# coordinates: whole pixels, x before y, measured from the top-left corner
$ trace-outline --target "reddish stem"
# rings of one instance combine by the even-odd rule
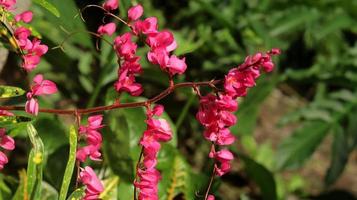
[[[187,82],[175,84],[172,86],[170,86],[162,92],[156,96],[146,101],[136,102],[125,103],[119,104],[115,103],[112,105],[105,106],[101,106],[85,109],[48,109],[44,108],[39,110],[40,113],[51,113],[61,115],[74,115],[76,112],[81,115],[84,114],[89,114],[94,113],[123,108],[132,108],[141,107],[145,106],[149,104],[155,103],[160,100],[164,98],[170,94],[176,89],[181,88],[199,86],[210,86],[213,84],[218,84],[222,81],[220,80],[214,80],[216,81],[194,82]],[[22,106],[0,106],[0,110],[13,110],[24,111],[26,107]]]

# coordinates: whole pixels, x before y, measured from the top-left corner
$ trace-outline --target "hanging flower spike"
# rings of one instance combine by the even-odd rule
[[[167,121],[163,119],[157,119],[153,117],[159,116],[163,113],[164,109],[163,105],[158,105],[151,109],[147,109],[147,118],[146,122],[147,124],[147,128],[142,137],[139,144],[143,147],[143,169],[138,169],[137,174],[140,179],[135,181],[134,186],[139,189],[139,200],[152,199],[158,199],[158,184],[161,178],[159,171],[156,170],[157,160],[157,156],[161,146],[159,142],[166,142],[172,139],[172,132],[170,127]]]
[[[105,126],[102,123],[103,119],[103,115],[94,115],[96,116],[91,116],[88,118],[88,122],[87,126],[80,126],[79,129],[79,133],[83,135],[86,139],[87,146],[82,147],[78,149],[76,153],[76,158],[80,161],[84,163],[88,156],[91,160],[96,161],[100,161],[101,159],[101,154],[99,150],[100,150],[102,141],[102,136],[99,130]]]
[[[116,24],[112,22],[104,25],[99,26],[97,33],[98,31],[98,34],[103,35],[107,35],[111,36],[116,30]]]
[[[29,23],[31,22],[33,17],[33,13],[30,11],[26,11],[22,13],[15,16],[15,21],[18,22],[23,21],[25,23]]]
[[[108,0],[103,4],[103,8],[108,11],[111,11],[117,9],[119,7],[118,0]]]
[[[101,182],[91,167],[87,166],[80,172],[80,181],[86,186],[85,193],[85,197],[83,197],[83,200],[91,200],[98,199],[100,193],[104,191],[104,188]]]

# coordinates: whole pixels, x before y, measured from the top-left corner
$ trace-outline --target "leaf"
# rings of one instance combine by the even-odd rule
[[[83,187],[81,188],[77,189],[66,199],[69,200],[80,200],[84,197],[85,193],[85,189]]]
[[[329,124],[322,121],[308,121],[302,125],[299,129],[295,130],[293,134],[289,137],[282,141],[278,148],[277,153],[276,167],[280,170],[291,168],[295,168],[301,166],[306,159],[310,157],[322,140],[326,135],[330,127]]]
[[[44,181],[42,183],[42,190],[41,199],[46,200],[58,200],[58,193],[56,189],[54,188],[48,183]]]
[[[27,190],[29,195],[29,199],[31,200],[36,199],[40,199],[41,194],[41,190],[43,171],[43,165],[45,152],[44,151],[44,146],[40,137],[39,137],[37,132],[33,125],[30,122],[27,126],[27,131],[31,142],[33,147],[31,149],[28,161],[27,174]]]
[[[249,177],[253,179],[255,183],[259,186],[262,196],[264,200],[276,200],[277,198],[277,192],[276,183],[273,174],[266,168],[252,159],[247,156],[243,154],[239,154],[240,159],[244,162],[244,168],[247,173]]]
[[[0,87],[0,99],[3,98],[9,98],[23,95],[26,92],[22,89],[17,87],[10,86],[6,86],[2,85]]]
[[[195,199],[195,190],[197,189],[195,186],[195,182],[196,181],[192,180],[192,174],[190,166],[188,165],[182,156],[177,153],[176,154],[176,155],[171,163],[170,172],[169,176],[165,176],[166,178],[164,179],[168,179],[168,183],[162,188],[165,189],[166,194],[163,197],[163,199],[171,200],[175,199],[175,197],[181,194],[183,195],[183,199]]]
[[[52,13],[54,16],[59,17],[60,17],[60,13],[56,7],[52,4],[50,3],[46,0],[33,0],[33,2],[43,7]]]
[[[31,121],[33,119],[28,117],[22,116],[0,116],[0,127],[13,127],[14,125],[18,125],[23,123],[27,123]]]
[[[67,160],[67,164],[63,178],[63,180],[60,192],[59,200],[65,200],[67,196],[68,190],[72,177],[76,160],[77,140],[77,132],[75,127],[73,126],[70,127],[69,138],[70,148],[68,162]]]
[[[112,193],[115,193],[119,182],[119,178],[117,175],[106,180],[104,180],[104,191],[100,194],[99,198],[102,200],[111,200],[113,196],[115,196],[116,195]]]
[[[348,160],[349,151],[348,150],[348,144],[346,134],[344,130],[341,126],[337,125],[334,129],[334,140],[332,144],[332,157],[330,165],[326,173],[325,178],[325,186],[329,186],[334,183],[337,179],[342,173],[345,167]]]

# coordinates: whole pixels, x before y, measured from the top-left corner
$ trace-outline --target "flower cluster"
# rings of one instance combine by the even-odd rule
[[[159,31],[157,19],[156,17],[149,17],[143,20],[140,20],[144,12],[143,7],[139,4],[129,9],[127,14],[128,16],[127,25],[131,28],[131,32],[127,32],[116,37],[113,45],[118,57],[120,67],[118,70],[118,79],[114,85],[117,92],[127,92],[133,96],[139,96],[143,91],[142,85],[136,82],[136,76],[143,72],[142,68],[140,64],[140,57],[136,55],[138,46],[133,37],[141,38],[145,38],[145,44],[149,46],[150,50],[147,54],[148,59],[152,64],[159,65],[162,70],[168,73],[170,77],[174,76],[176,74],[183,74],[187,67],[185,62],[185,58],[180,58],[174,55],[169,54],[177,48],[177,44],[172,33],[167,30]],[[99,27],[97,31],[99,35],[112,35],[116,29],[116,25],[113,23],[109,23]],[[103,4],[103,8],[109,12],[118,8],[118,3],[115,1],[107,1]]]
[[[35,115],[37,115],[39,110],[39,105],[37,100],[35,97],[37,96],[54,94],[58,91],[57,87],[55,83],[49,80],[44,80],[43,75],[39,74],[34,77],[33,81],[34,83],[31,87],[31,91],[28,92],[26,96],[27,96],[27,100],[25,108],[28,113]]]
[[[149,17],[144,20],[139,20],[139,19],[143,13],[143,9],[141,5],[137,5],[128,10],[128,15],[130,24],[132,24],[132,28],[133,34],[137,35],[142,34],[146,37],[145,43],[150,47],[150,51],[147,54],[147,58],[152,64],[159,65],[162,70],[168,73],[171,77],[176,74],[183,74],[187,68],[187,66],[185,62],[185,58],[181,58],[181,59],[174,55],[170,55],[170,52],[174,51],[177,47],[177,44],[172,33],[168,30],[158,31],[157,17]]]
[[[41,44],[41,42],[38,38],[34,38],[30,40],[31,33],[32,35],[31,30],[25,27],[21,26],[20,26],[15,29],[14,34],[18,46],[23,54],[23,62],[22,66],[27,72],[31,71],[37,67],[37,66],[40,62],[42,56],[47,53],[48,49],[47,45]],[[28,23],[32,21],[33,13],[30,11],[27,11],[15,16],[15,22],[19,22],[21,21],[25,23]]]
[[[205,127],[204,137],[208,140],[218,145],[230,145],[235,142],[235,138],[230,131],[229,127],[234,125],[237,121],[236,116],[232,113],[237,110],[238,106],[237,102],[230,96],[222,94],[218,95],[209,94],[200,98],[200,107],[198,112],[196,116],[197,120]],[[221,176],[226,173],[230,170],[230,165],[228,161],[223,164],[222,162],[221,167],[214,166],[218,169],[215,170],[218,175]],[[210,153],[210,158],[216,158],[217,153],[213,147]]]
[[[103,117],[102,115],[96,115],[88,118],[88,125],[86,126],[80,126],[79,129],[79,133],[86,138],[86,140],[87,146],[82,147],[77,150],[76,156],[79,161],[84,162],[87,158],[88,157],[92,160],[96,161],[100,161],[101,154],[99,151],[101,147],[102,139],[101,133],[98,131],[103,127],[102,123]]]
[[[102,135],[98,130],[105,126],[102,124],[103,118],[102,114],[88,117],[88,124],[85,126],[79,126],[79,132],[80,136],[85,137],[87,145],[78,149],[76,153],[76,158],[81,162],[85,162],[88,157],[92,160],[97,161],[101,161],[101,154],[99,151],[101,147],[102,139]],[[102,184],[91,167],[86,166],[80,174],[80,179],[83,184],[86,185],[85,196],[83,199],[86,200],[98,199],[99,194],[103,191],[103,186]]]
[[[87,166],[83,169],[81,169],[80,176],[79,174],[80,180],[86,187],[85,192],[85,196],[81,199],[84,200],[95,200],[99,199],[99,194],[104,191],[104,188],[101,182],[98,178],[94,171],[91,167]]]
[[[6,136],[6,132],[5,128],[0,128],[0,147],[6,150],[13,150],[15,147],[15,142],[13,138],[7,135]],[[8,159],[6,155],[1,150],[0,153],[0,169],[1,171],[4,167],[4,165],[8,163]],[[0,110],[0,116],[14,116],[13,113],[6,111]]]
[[[152,110],[150,109],[147,110],[147,121],[146,119],[147,128],[142,137],[139,144],[143,147],[143,169],[138,169],[137,173],[139,178],[140,179],[135,181],[134,185],[139,189],[139,200],[149,199],[154,200],[158,199],[158,190],[157,185],[161,178],[159,171],[156,169],[157,161],[157,156],[159,151],[161,147],[160,142],[166,142],[172,139],[172,132],[168,122],[164,119],[161,118],[157,119],[153,117],[160,116],[163,112],[164,108],[160,105],[156,105]]]
[[[236,68],[230,70],[224,81],[224,91],[216,94],[216,95],[209,94],[200,98],[200,107],[196,117],[201,124],[205,127],[204,137],[215,145],[219,145],[223,146],[230,145],[235,142],[235,138],[230,132],[229,127],[233,125],[238,121],[233,113],[238,109],[238,105],[236,101],[237,97],[242,97],[246,95],[248,88],[255,86],[255,81],[260,75],[262,69],[267,72],[272,71],[274,65],[270,56],[280,54],[280,50],[279,49],[273,49],[265,53],[258,53],[252,56],[248,56],[245,60],[245,62]],[[215,169],[216,175],[221,176],[230,171],[231,166],[229,161],[233,160],[233,154],[229,151],[225,149],[218,151],[212,147],[209,157],[216,160]]]

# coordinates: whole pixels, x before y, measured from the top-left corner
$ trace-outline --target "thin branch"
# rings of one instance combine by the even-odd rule
[[[186,82],[175,84],[169,87],[165,90],[156,96],[146,101],[137,102],[123,103],[115,103],[111,105],[105,106],[101,106],[85,109],[46,109],[48,108],[39,109],[40,114],[41,113],[51,113],[59,115],[74,115],[77,111],[78,113],[79,114],[88,114],[101,112],[109,110],[113,110],[123,108],[130,108],[143,107],[149,104],[152,104],[157,102],[164,98],[173,92],[175,89],[188,87],[207,86],[211,87],[213,83],[213,85],[219,84],[222,80],[214,80],[216,81],[194,82]],[[24,111],[26,107],[22,106],[0,106],[0,110],[17,111]]]

